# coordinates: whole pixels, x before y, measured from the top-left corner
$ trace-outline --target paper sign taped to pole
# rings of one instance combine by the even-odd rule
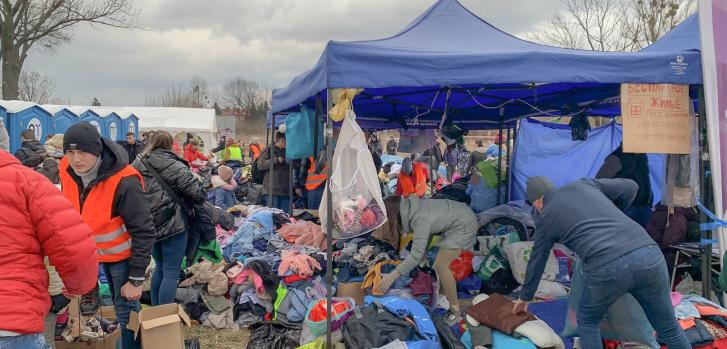
[[[673,84],[621,84],[621,104],[623,124],[623,151],[627,153],[653,153],[676,154],[689,154],[691,150],[691,144],[692,124],[689,120],[689,86]]]

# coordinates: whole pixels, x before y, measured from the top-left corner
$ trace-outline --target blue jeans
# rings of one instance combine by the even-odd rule
[[[320,206],[325,188],[325,183],[324,183],[314,190],[310,191],[308,191],[308,208],[312,210],[318,210]]]
[[[577,316],[579,332],[583,349],[603,349],[600,328],[600,324],[608,308],[619,298],[627,293],[632,294],[642,307],[650,323],[657,333],[657,338],[671,349],[687,349],[691,348],[689,341],[677,322],[671,301],[669,277],[665,260],[657,245],[650,245],[636,250],[603,265],[591,269],[586,265],[583,270],[584,284],[583,296],[580,303]]]
[[[630,218],[636,222],[643,227],[646,228],[646,226],[651,219],[653,212],[651,208],[644,206],[639,207],[629,207],[624,210],[624,213]]]
[[[269,195],[266,195],[266,202],[268,203],[268,207],[277,208],[284,211],[285,212],[290,214],[290,197],[288,196],[274,195],[272,197],[272,202],[270,202],[270,200]]]
[[[221,187],[214,189],[215,200],[214,201],[214,205],[226,210],[236,205],[236,199],[234,191],[227,190]]]
[[[151,301],[153,306],[174,303],[178,282],[180,278],[181,266],[184,256],[185,258],[188,234],[186,230],[176,235],[157,242],[153,245],[152,256],[155,262],[155,266],[151,282]]]
[[[42,333],[38,334],[34,334],[22,335],[6,337],[0,337],[0,349],[47,349],[51,348],[46,342],[43,334]]]
[[[140,348],[139,342],[135,341],[133,332],[126,328],[129,321],[129,315],[131,311],[139,312],[141,308],[139,301],[130,301],[121,296],[121,288],[128,282],[129,274],[129,267],[128,260],[114,263],[102,263],[101,265],[108,280],[110,288],[112,293],[115,311],[117,320],[121,328],[121,348],[126,349],[136,349]]]

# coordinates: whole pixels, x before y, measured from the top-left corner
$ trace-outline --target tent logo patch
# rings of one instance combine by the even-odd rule
[[[688,63],[684,62],[684,56],[680,54],[678,56],[677,54],[675,61],[670,63],[671,67],[672,70],[674,75],[685,75],[689,65]]]

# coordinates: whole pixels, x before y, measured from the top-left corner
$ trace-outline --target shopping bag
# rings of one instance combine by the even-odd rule
[[[324,230],[330,218],[333,224],[333,239],[348,239],[368,233],[381,226],[386,220],[386,212],[376,171],[372,156],[366,143],[364,133],[357,123],[355,113],[349,109],[347,117],[343,120],[336,148],[332,159],[333,171],[330,179],[327,184],[330,188],[330,193],[332,200],[332,216],[328,217],[328,190],[324,193],[319,212],[321,224]]]

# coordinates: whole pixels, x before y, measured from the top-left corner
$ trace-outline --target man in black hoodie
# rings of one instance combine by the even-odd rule
[[[133,167],[129,166],[126,152],[114,142],[101,138],[96,128],[88,122],[80,122],[68,129],[64,136],[63,148],[65,155],[60,164],[60,174],[63,193],[66,197],[80,212],[84,220],[91,228],[94,234],[99,254],[99,261],[111,287],[117,320],[121,328],[122,349],[138,348],[132,332],[126,328],[130,312],[140,310],[141,287],[150,258],[152,247],[155,241],[155,232],[149,202],[143,190],[142,177]],[[81,301],[81,311],[92,306],[85,307],[86,303],[95,303],[91,297],[83,297]],[[88,312],[93,314],[93,308]]]
[[[35,132],[31,129],[27,129],[21,133],[22,145],[20,149],[16,151],[15,156],[25,167],[35,168],[44,161],[46,152],[44,146],[39,141],[35,139]]]

